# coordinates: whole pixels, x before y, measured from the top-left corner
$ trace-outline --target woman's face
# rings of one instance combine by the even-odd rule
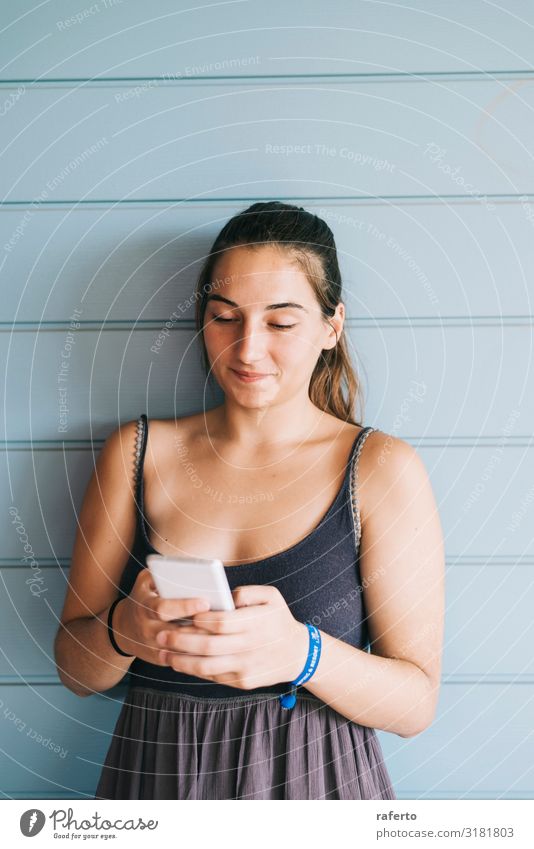
[[[290,260],[288,255],[271,246],[263,246],[253,249],[240,246],[227,250],[216,263],[204,318],[204,339],[213,374],[226,395],[243,405],[253,407],[291,398],[300,393],[307,399],[310,379],[322,350],[335,347],[336,341],[334,327],[340,335],[344,313],[343,303],[338,304],[335,316],[329,319],[333,327],[323,319],[318,301],[304,273]],[[249,378],[239,372],[252,373],[261,377]]]

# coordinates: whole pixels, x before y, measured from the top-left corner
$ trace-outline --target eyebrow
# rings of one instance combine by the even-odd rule
[[[308,312],[306,308],[300,304],[292,302],[282,302],[284,303],[272,304],[265,307],[265,311],[283,308],[296,308]],[[207,297],[207,302],[214,301],[218,301],[223,302],[233,307],[239,307],[239,305],[231,300],[220,295],[214,294]]]

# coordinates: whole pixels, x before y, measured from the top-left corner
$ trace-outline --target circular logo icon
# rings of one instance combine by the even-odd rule
[[[27,837],[32,837],[38,834],[42,829],[46,820],[45,814],[41,810],[32,808],[23,813],[20,819],[20,828],[23,835]]]

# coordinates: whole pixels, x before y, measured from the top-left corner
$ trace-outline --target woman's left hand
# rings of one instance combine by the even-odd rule
[[[305,624],[297,621],[291,613],[280,591],[271,585],[246,585],[235,589],[232,593],[236,609],[232,611],[205,611],[193,615],[194,626],[177,626],[172,630],[160,632],[158,642],[166,647],[161,653],[161,663],[171,666],[175,671],[247,690],[292,681],[302,672],[307,658],[309,643],[309,633]]]

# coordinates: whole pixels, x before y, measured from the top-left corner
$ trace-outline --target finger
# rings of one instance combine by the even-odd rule
[[[254,605],[267,604],[274,601],[275,597],[280,595],[279,590],[271,585],[243,585],[233,590],[232,594],[236,607],[241,607]]]
[[[215,676],[212,676],[212,679],[217,683],[230,686],[237,686],[236,682],[239,680],[239,674],[232,672],[230,673],[221,673]]]
[[[146,583],[146,587],[150,591],[157,593],[157,588],[154,581],[153,577],[149,569],[146,569],[142,571],[139,579],[144,586]]]
[[[148,569],[142,571],[139,575],[135,587],[135,596],[139,598],[145,604],[150,600],[160,598],[152,576]]]
[[[211,633],[208,629],[195,626],[196,625],[179,625],[171,620],[168,625],[164,626],[164,630],[167,631],[171,630],[174,633],[183,634],[209,634]]]
[[[157,593],[147,595],[146,594],[139,598],[132,598],[132,602],[138,606],[140,610],[142,610],[150,616],[155,618],[157,617],[156,606],[160,597]]]
[[[167,650],[186,653],[190,655],[205,656],[215,656],[227,654],[235,654],[248,650],[243,644],[243,639],[241,635],[226,635],[196,634],[164,631],[160,631],[156,639],[157,644]]]
[[[154,611],[159,618],[164,621],[169,621],[189,617],[201,611],[209,611],[209,602],[205,599],[199,597],[184,599],[163,599],[159,597],[153,603],[153,607]]]
[[[202,678],[210,678],[222,674],[239,672],[236,668],[239,662],[233,654],[211,657],[203,657],[185,654],[175,654],[170,651],[167,655],[169,665],[176,671]]]
[[[237,608],[231,611],[209,611],[196,613],[192,618],[195,626],[201,627],[215,634],[228,634],[243,633],[253,625],[259,614],[267,612],[265,605],[254,605],[256,606]]]

